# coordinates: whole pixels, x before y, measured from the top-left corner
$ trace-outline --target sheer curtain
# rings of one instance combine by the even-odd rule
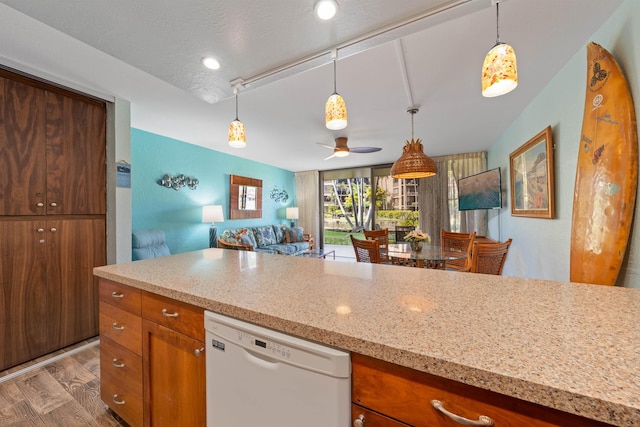
[[[479,173],[487,170],[487,152],[477,152],[454,156],[451,160],[451,169],[456,187],[456,200],[457,198],[457,180],[461,178]],[[488,231],[488,217],[487,210],[474,210],[472,211],[465,211],[459,212],[459,231],[465,233],[476,231],[477,235],[486,236]]]
[[[457,179],[485,171],[487,166],[486,152],[471,153],[434,157],[439,173],[432,177],[419,179],[419,223],[420,229],[428,233],[432,238],[431,242],[436,245],[440,245],[440,229],[463,231],[464,232],[476,231],[478,235],[487,235],[487,212],[483,210],[458,212],[457,207]]]
[[[436,175],[428,178],[422,178],[418,180],[419,206],[419,228],[431,236],[431,243],[435,245],[440,245],[440,230],[446,222],[449,227],[449,204],[448,200],[449,188],[449,161],[443,157],[435,157],[434,159],[438,171]]]
[[[308,233],[315,238],[317,248],[319,245],[318,239],[320,235],[319,208],[320,199],[319,192],[319,172],[315,169],[314,171],[295,172],[296,192],[296,203],[299,210],[299,215],[298,224],[304,229],[305,233]]]

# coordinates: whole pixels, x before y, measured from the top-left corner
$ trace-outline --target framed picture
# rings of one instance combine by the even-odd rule
[[[553,145],[551,127],[549,126],[510,154],[510,170],[511,216],[518,216],[553,219],[555,214],[554,201]]]

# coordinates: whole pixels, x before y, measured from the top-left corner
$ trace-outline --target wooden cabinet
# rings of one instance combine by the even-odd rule
[[[46,297],[47,293],[46,270],[46,245],[41,241],[42,237],[37,229],[44,229],[46,221],[0,221],[0,336],[2,340],[0,347],[0,370],[26,361],[46,353],[49,347],[47,340],[47,308]]]
[[[0,71],[0,215],[106,214],[106,117],[104,104],[69,92],[64,92],[4,71]]]
[[[106,115],[104,103],[6,70],[0,70],[0,231],[0,308],[0,332],[3,338],[0,360],[1,370],[96,335],[98,331],[97,281],[93,277],[92,268],[106,263]]]
[[[102,279],[100,283],[101,384],[101,399],[132,426],[206,426],[206,386],[204,344],[204,310],[187,304],[146,292],[142,292],[117,283]]]
[[[433,407],[432,400],[441,401],[445,410],[457,415],[476,422],[483,416],[491,418],[496,427],[508,426],[513,427],[527,426],[532,427],[568,426],[601,427],[607,425],[601,423],[503,395],[424,373],[360,355],[352,353],[352,417],[355,421],[362,414],[367,427],[384,427],[409,425],[417,427],[450,427],[463,425]],[[392,420],[400,423],[393,425]]]
[[[206,390],[204,330],[204,310],[187,304],[145,292],[143,292],[143,342],[144,376],[145,410],[145,426],[165,426],[204,427],[206,423],[206,403],[205,396]]]
[[[0,370],[7,368],[98,334],[97,280],[93,277],[93,267],[105,264],[105,246],[94,245],[95,240],[100,240],[105,234],[103,219],[51,220],[0,220],[0,324],[0,335],[4,339],[0,355]]]
[[[101,399],[113,410],[117,413],[132,427],[141,427],[143,423],[143,379],[142,344],[141,291],[111,281],[100,280],[100,345]]]

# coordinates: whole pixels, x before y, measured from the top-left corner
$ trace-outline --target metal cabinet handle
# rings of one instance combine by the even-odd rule
[[[112,329],[120,331],[124,330],[125,327],[123,326],[118,325],[115,321],[112,325]]]
[[[364,427],[365,425],[365,418],[362,414],[358,416],[358,418],[354,420],[353,425],[355,427]]]
[[[39,233],[43,233],[44,231],[44,229],[42,228],[38,228],[37,231]]]
[[[38,204],[37,202],[37,207],[43,207],[44,205],[44,203],[40,202]]]
[[[177,312],[170,313],[166,310],[168,309],[162,309],[162,312],[163,316],[167,317],[171,317],[176,318],[179,316],[179,313]]]
[[[204,353],[205,349],[203,346],[202,348],[194,350],[194,355],[197,357],[199,357]]]
[[[444,405],[441,401],[437,400],[432,400],[431,403],[432,407],[438,411],[451,419],[459,424],[467,426],[480,427],[490,427],[494,425],[494,421],[490,418],[486,416],[482,415],[479,416],[477,421],[471,420],[467,418],[462,417],[451,412],[445,409]]]
[[[111,295],[114,298],[123,298],[124,296],[124,294],[120,292],[113,291]]]
[[[124,368],[125,366],[125,364],[117,359],[118,358],[114,358],[113,360],[112,358],[112,365],[117,368]]]
[[[118,400],[118,394],[114,394],[112,399],[115,404],[119,405],[123,405],[127,402],[124,400]]]
[[[51,232],[55,232],[58,230],[55,228],[51,228],[50,230]]]
[[[57,207],[57,203],[55,202],[53,202],[49,204],[51,205],[49,206],[53,207]]]

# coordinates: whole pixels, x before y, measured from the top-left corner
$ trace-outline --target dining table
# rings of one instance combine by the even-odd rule
[[[410,243],[397,243],[388,245],[388,255],[393,265],[408,266],[421,268],[442,269],[446,269],[446,261],[461,260],[467,258],[467,253],[455,248],[447,248],[439,245],[423,244],[419,250],[412,250]]]

